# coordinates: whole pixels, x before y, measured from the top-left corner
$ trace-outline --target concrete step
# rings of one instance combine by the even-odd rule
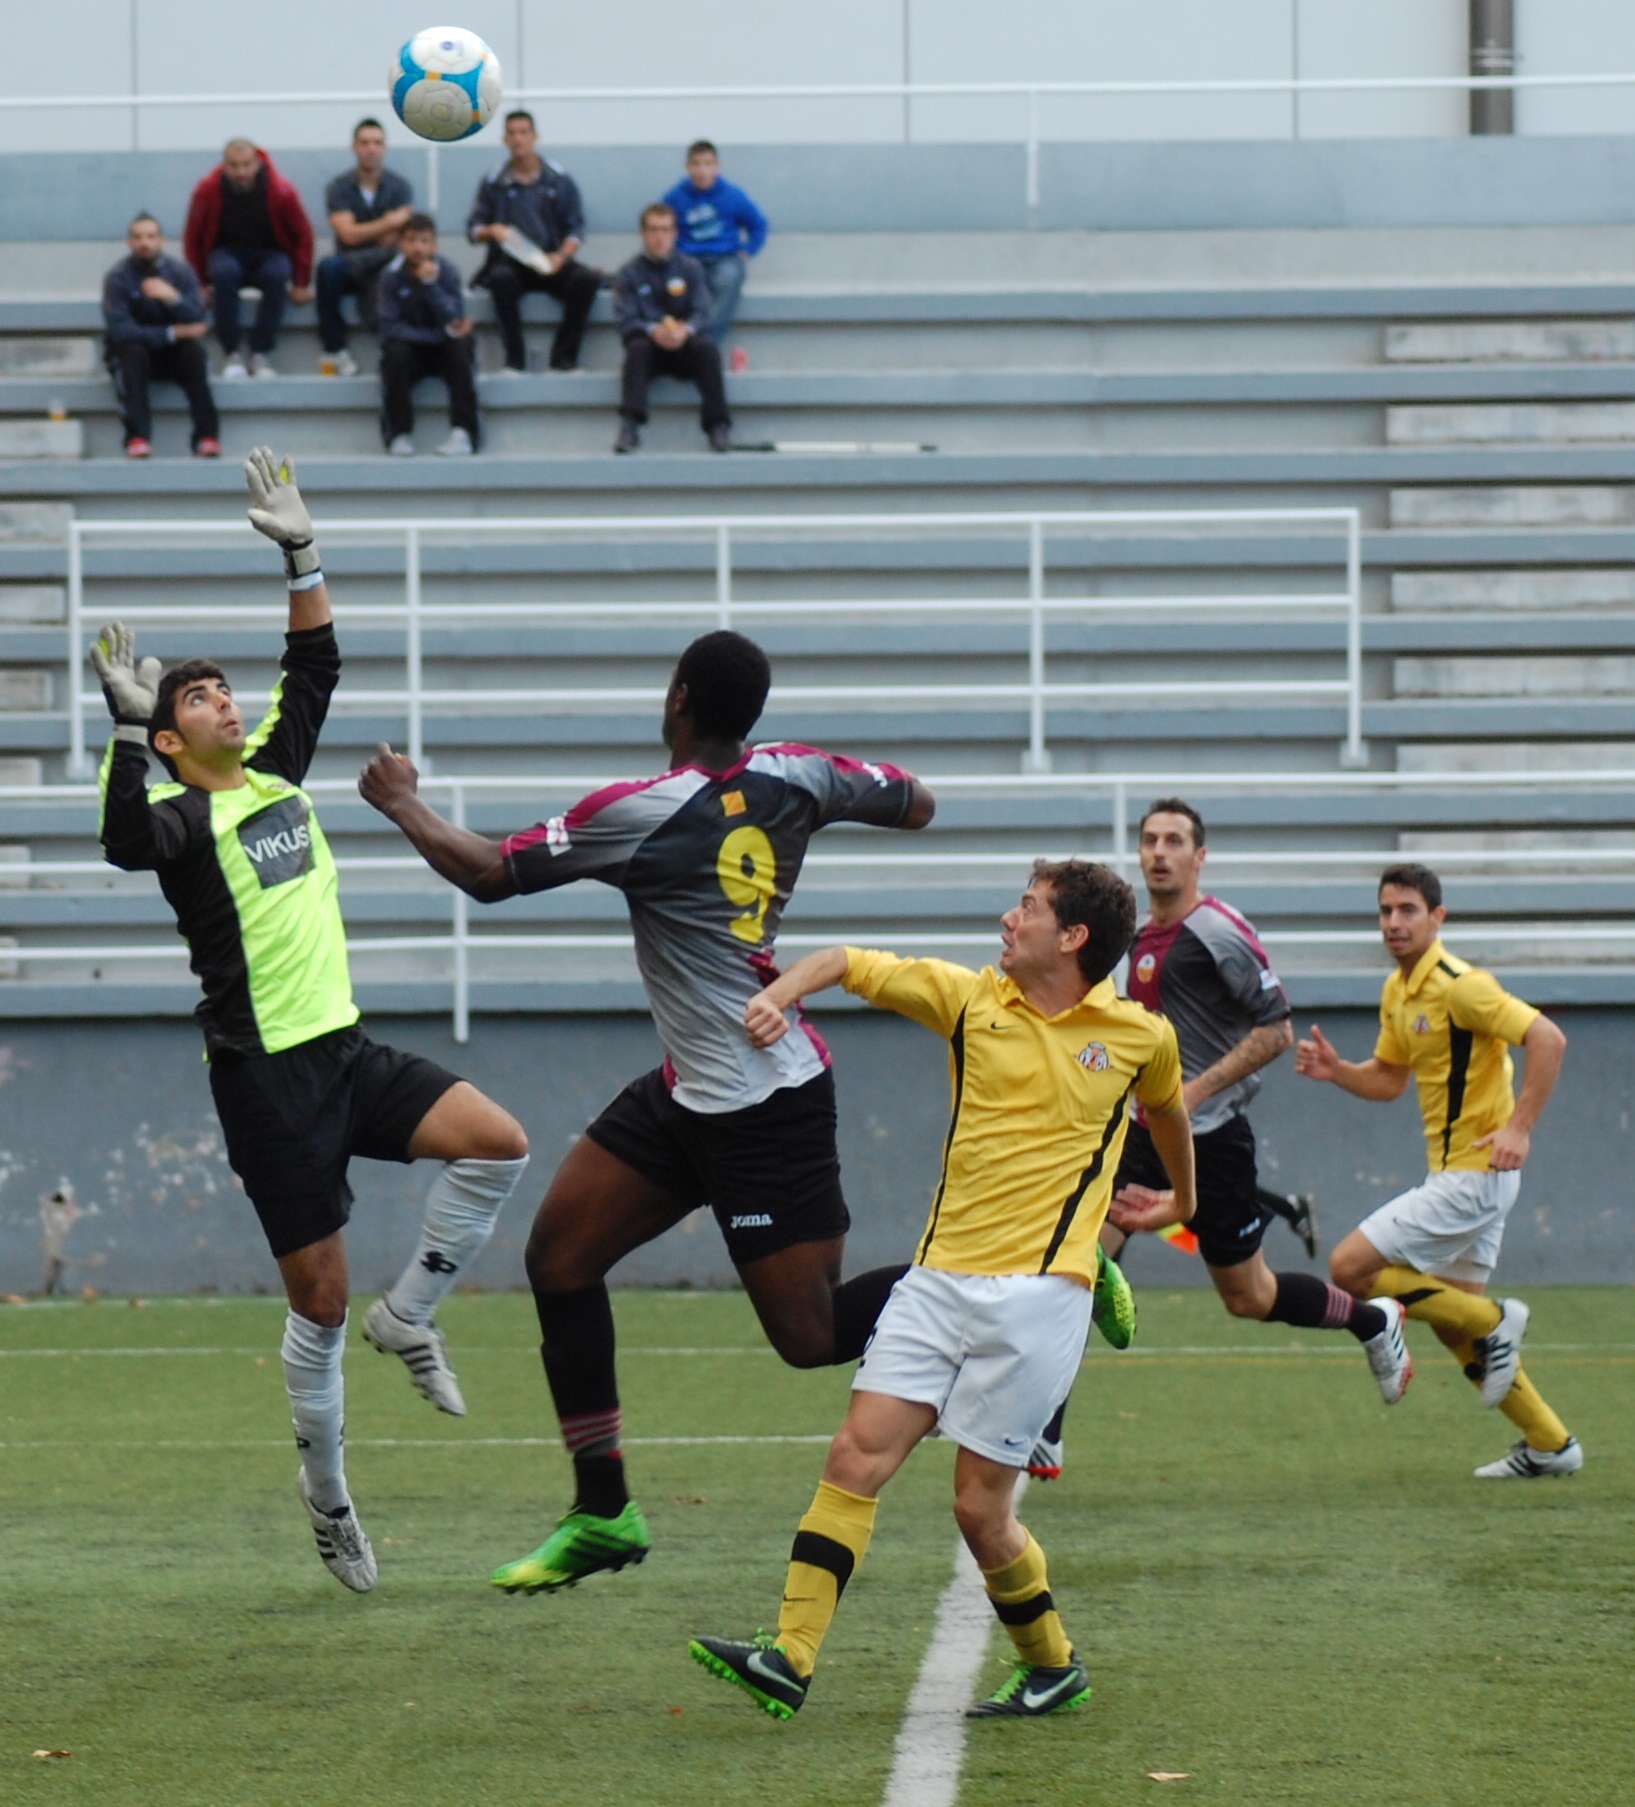
[[[1618,697],[1635,695],[1635,657],[1613,655],[1600,657],[1534,656],[1525,658],[1477,657],[1401,658],[1393,662],[1393,689],[1398,698],[1437,697]]]
[[[1635,404],[1611,401],[1575,403],[1432,405],[1391,406],[1386,410],[1386,440],[1390,445],[1419,446],[1466,444],[1556,444],[1621,443],[1635,440]]]
[[[49,584],[0,584],[0,624],[26,623],[45,624],[63,622],[66,614],[66,592],[62,586]]]
[[[41,671],[0,668],[0,711],[10,714],[39,712],[52,708],[53,681],[52,674]]]
[[[0,757],[0,788],[42,787],[44,782],[42,763],[37,757]]]
[[[1537,569],[1422,572],[1397,571],[1391,574],[1390,599],[1393,610],[1430,612],[1619,610],[1635,608],[1635,570],[1618,567],[1582,569]]]
[[[1389,497],[1389,518],[1392,528],[1428,528],[1488,527],[1501,528],[1620,527],[1635,524],[1635,489],[1627,485],[1564,483],[1543,487],[1498,483],[1486,486],[1430,487],[1392,490]]]
[[[1561,772],[1568,783],[1572,774],[1592,770],[1635,770],[1635,740],[1593,740],[1534,742],[1519,740],[1493,746],[1427,742],[1399,747],[1396,767],[1403,772],[1460,774],[1502,771]]]
[[[67,536],[71,507],[61,503],[33,502],[0,502],[0,545],[62,545]],[[0,494],[26,487],[14,476],[0,483]]]
[[[28,419],[0,419],[0,461],[47,459],[56,460],[78,460],[86,455],[86,434],[84,425],[80,420]]]
[[[1436,322],[1386,326],[1383,353],[1389,363],[1483,362],[1574,362],[1635,357],[1635,320],[1585,319]]]
[[[101,371],[101,348],[98,340],[83,336],[35,336],[0,336],[0,379],[71,380],[93,377]]]

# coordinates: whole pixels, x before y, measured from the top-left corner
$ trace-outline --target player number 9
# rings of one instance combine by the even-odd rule
[[[776,861],[772,846],[763,829],[749,824],[732,830],[721,843],[717,868],[721,887],[728,900],[746,911],[729,924],[732,935],[754,945],[762,940],[766,913],[775,891]]]

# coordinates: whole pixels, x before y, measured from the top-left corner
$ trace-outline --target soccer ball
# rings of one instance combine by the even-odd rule
[[[464,28],[440,26],[418,32],[399,52],[389,73],[391,102],[398,117],[419,137],[440,142],[456,142],[477,132],[492,119],[502,97],[502,74],[497,56],[480,37]]]

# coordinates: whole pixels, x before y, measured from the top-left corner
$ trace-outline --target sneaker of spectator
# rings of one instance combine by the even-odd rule
[[[201,458],[212,459],[220,457],[222,450],[219,440],[210,436],[205,436],[197,440],[193,447],[194,455]]]

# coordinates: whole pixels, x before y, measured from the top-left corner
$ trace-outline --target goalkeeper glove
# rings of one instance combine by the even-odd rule
[[[247,514],[253,527],[283,548],[286,576],[293,585],[303,578],[300,588],[312,588],[321,577],[321,563],[313,542],[312,520],[295,483],[293,462],[287,457],[279,458],[267,447],[253,450],[244,467],[252,504]]]
[[[146,747],[148,726],[157,703],[162,662],[153,655],[136,662],[134,633],[124,624],[117,622],[104,626],[97,641],[89,649],[89,659],[100,680],[107,705],[115,723],[115,737]]]

